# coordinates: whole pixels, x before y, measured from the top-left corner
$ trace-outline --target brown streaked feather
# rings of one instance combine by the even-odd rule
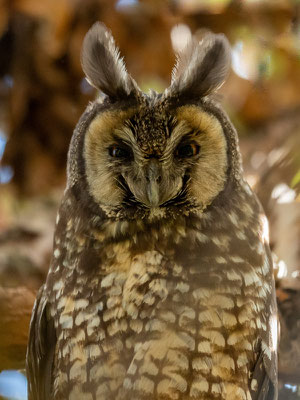
[[[29,335],[29,341],[27,350],[26,365],[29,391],[29,400],[46,400],[50,399],[52,374],[52,365],[56,340],[53,321],[47,317],[47,299],[44,293],[44,285],[39,289],[32,314]]]

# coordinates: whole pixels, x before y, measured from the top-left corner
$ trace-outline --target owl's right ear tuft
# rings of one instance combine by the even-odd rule
[[[177,57],[177,63],[173,70],[171,86],[165,91],[165,96],[176,96],[180,98],[200,98],[208,95],[216,90],[222,85],[228,74],[230,66],[231,56],[231,52],[229,43],[225,36],[221,34],[207,33],[200,42],[193,36],[183,50]]]
[[[136,83],[127,71],[111,33],[104,24],[97,22],[91,28],[85,36],[82,48],[81,59],[82,67],[89,83],[96,88],[102,91],[112,99],[119,99],[126,98],[132,94],[139,91]]]

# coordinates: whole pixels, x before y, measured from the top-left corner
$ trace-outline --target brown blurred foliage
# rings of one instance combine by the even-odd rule
[[[300,381],[300,315],[299,295],[300,283],[300,215],[299,189],[300,185],[300,2],[296,0],[50,0],[2,0],[0,4],[0,156],[4,150],[0,173],[0,287],[0,309],[4,312],[22,307],[21,295],[27,297],[23,307],[29,310],[34,297],[31,291],[37,289],[45,278],[52,249],[52,238],[55,214],[64,185],[67,149],[74,127],[87,104],[97,95],[84,78],[80,63],[80,51],[84,35],[95,21],[103,21],[112,31],[130,72],[145,91],[152,87],[159,91],[168,86],[175,57],[172,47],[177,48],[186,35],[193,34],[201,36],[205,30],[225,33],[231,42],[233,53],[231,75],[220,91],[220,98],[239,132],[246,176],[262,202],[270,221],[271,246],[275,255],[279,307],[282,319],[281,364],[281,399],[297,398],[297,393],[288,390],[283,383]],[[19,358],[12,355],[0,368],[20,368]],[[17,327],[2,319],[0,323],[0,336]],[[23,337],[17,338],[24,354],[25,342]],[[29,319],[23,319],[20,324],[26,325]],[[10,296],[15,302],[6,301]]]
[[[24,368],[24,361],[26,353],[27,339],[27,332],[30,319],[33,302],[35,298],[35,293],[22,286],[18,288],[12,288],[6,289],[0,288],[0,312],[3,318],[0,325],[0,370],[14,368]]]

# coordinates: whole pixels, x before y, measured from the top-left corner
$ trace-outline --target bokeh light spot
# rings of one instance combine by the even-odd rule
[[[171,31],[171,40],[173,48],[175,52],[179,52],[183,50],[190,39],[191,37],[191,33],[190,29],[187,25],[183,24],[179,24],[175,26],[174,26]]]
[[[27,400],[27,379],[23,374],[18,371],[12,370],[5,370],[0,373],[0,396],[14,400]]]

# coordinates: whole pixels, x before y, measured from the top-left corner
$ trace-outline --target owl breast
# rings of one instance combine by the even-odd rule
[[[82,228],[79,221],[74,225],[65,218],[62,206],[60,223],[66,227],[65,244],[59,243],[48,283],[53,287],[51,312],[55,321],[58,338],[55,357],[54,386],[55,398],[84,399],[122,399],[126,398],[145,399],[251,399],[248,387],[250,373],[256,360],[257,337],[268,329],[268,317],[264,313],[267,299],[271,291],[270,267],[263,240],[263,224],[259,218],[254,218],[256,202],[251,196],[253,207],[247,206],[232,209],[216,226],[209,221],[216,221],[213,209],[200,218],[196,215],[187,222],[184,218],[166,222],[164,226],[153,224],[147,227],[141,220],[135,228],[136,233],[132,236],[130,223],[120,221],[94,230],[92,237],[79,232]],[[76,233],[78,239],[75,248],[69,239]]]

